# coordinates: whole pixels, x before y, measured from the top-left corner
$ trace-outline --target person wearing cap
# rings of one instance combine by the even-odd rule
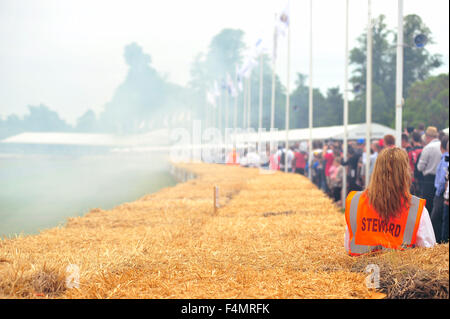
[[[392,249],[402,249],[416,247],[431,247],[435,245],[436,241],[428,210],[425,206],[425,200],[411,195],[409,191],[411,180],[408,157],[406,152],[399,147],[385,148],[378,156],[368,188],[364,191],[352,192],[347,196],[345,208],[345,219],[346,225],[344,243],[347,253],[352,256],[356,256],[376,251]]]
[[[417,165],[417,169],[423,174],[422,197],[427,201],[426,206],[429,212],[433,212],[433,202],[436,190],[434,183],[436,175],[437,168],[441,160],[442,155],[441,150],[441,143],[438,138],[438,131],[435,127],[431,126],[426,129],[424,136],[425,136],[425,146],[422,151]]]

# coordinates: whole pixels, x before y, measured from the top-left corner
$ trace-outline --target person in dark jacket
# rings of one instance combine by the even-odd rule
[[[351,191],[361,191],[362,187],[357,183],[358,175],[358,166],[360,155],[351,147],[348,148],[348,153],[349,157],[347,161],[342,161],[342,165],[347,166],[348,166],[348,178],[349,184],[347,193]]]

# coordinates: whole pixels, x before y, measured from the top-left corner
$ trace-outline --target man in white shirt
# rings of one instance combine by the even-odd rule
[[[285,171],[285,157],[286,155],[287,157],[287,162],[288,172],[291,172],[292,170],[292,163],[294,159],[295,155],[291,148],[286,151],[286,148],[284,148],[277,151],[276,155],[279,156],[280,160],[280,171]],[[282,155],[285,153],[285,156]]]
[[[423,183],[422,187],[423,191],[422,197],[426,200],[426,207],[429,212],[432,212],[433,208],[433,204],[434,196],[436,191],[434,183],[435,179],[436,171],[441,159],[442,155],[440,146],[441,143],[438,138],[438,132],[435,127],[429,126],[425,133],[425,139],[426,145],[420,155],[419,161],[417,167],[417,168],[424,176]]]

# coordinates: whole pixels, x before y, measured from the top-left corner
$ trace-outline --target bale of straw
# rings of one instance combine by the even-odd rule
[[[0,241],[0,296],[7,298],[337,298],[436,298],[448,297],[448,245],[439,245],[432,249],[418,249],[352,258],[346,254],[343,245],[345,223],[343,214],[330,199],[303,176],[282,173],[262,174],[256,169],[206,164],[184,164],[177,166],[179,170],[191,172],[197,178],[143,197],[135,202],[125,203],[107,211],[96,209],[82,217],[70,218],[65,227],[53,228],[36,235]],[[366,266],[375,263],[381,267],[380,288],[375,291],[365,286]],[[66,268],[70,263],[79,266],[80,287],[68,289],[63,285]],[[213,215],[213,184],[220,187],[220,208]]]

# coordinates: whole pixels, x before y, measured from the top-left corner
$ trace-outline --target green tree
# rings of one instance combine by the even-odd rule
[[[436,126],[439,129],[443,129],[449,126],[449,74],[441,74],[441,75],[430,77],[424,81],[414,83],[409,90],[408,97],[405,102],[403,114],[403,121],[409,126],[416,126],[420,123],[424,122],[428,125]]]
[[[386,116],[386,105],[394,105],[395,97],[395,73],[390,62],[392,57],[391,53],[392,47],[388,39],[392,35],[392,31],[388,29],[385,22],[386,16],[380,15],[374,22],[372,30],[373,34],[372,55],[372,86],[373,90],[372,95],[373,99],[372,104],[372,120],[381,124],[390,125],[393,119]],[[349,103],[349,123],[360,123],[365,121],[365,106],[366,104],[365,89],[367,69],[367,34],[366,32],[358,37],[358,47],[352,49],[350,53],[350,64],[355,66],[350,82],[355,86],[360,85],[362,90],[355,94],[355,99]]]
[[[343,115],[343,99],[338,87],[328,89],[326,97],[324,96],[318,88],[313,88],[313,126],[316,127],[338,125],[342,125]],[[309,127],[309,87],[306,86],[307,75],[299,73],[297,74],[296,87],[291,96],[291,104],[293,107],[294,112],[291,118],[291,128],[305,128]]]
[[[374,83],[380,85],[390,83],[393,77],[392,70],[389,64],[390,60],[389,52],[390,52],[389,36],[391,35],[392,31],[388,30],[385,21],[386,17],[384,15],[380,15],[375,21],[372,30],[373,34],[372,38],[373,42],[372,47],[372,78]],[[358,84],[365,87],[367,70],[367,59],[366,55],[367,49],[367,33],[364,33],[357,38],[358,46],[350,51],[350,65],[354,66],[353,74],[349,81],[355,86]]]
[[[262,127],[269,131],[270,129],[272,92],[272,67],[270,58],[266,55],[263,55],[263,106]],[[277,74],[275,77],[275,101],[274,124],[275,128],[282,129],[285,127],[285,103],[286,99],[285,90]],[[251,126],[256,129],[258,127],[259,117],[259,96],[260,74],[260,66],[259,63],[253,70],[251,76],[251,86],[252,90],[251,97]],[[240,104],[239,108],[240,112],[240,123],[242,123],[243,109],[243,92],[240,93]]]
[[[325,105],[323,113],[323,126],[343,125],[343,105],[344,103],[342,94],[340,91],[339,87],[336,87],[328,89],[326,97]]]
[[[58,113],[49,109],[47,106],[42,104],[38,106],[28,106],[29,114],[26,114],[23,119],[23,127],[25,131],[40,132],[49,132],[53,131],[60,132],[68,131],[72,130],[72,127],[59,117]]]
[[[418,15],[413,14],[411,15],[407,15],[404,19],[404,41],[403,56],[404,60],[403,79],[403,94],[406,99],[408,91],[412,84],[418,81],[422,81],[429,77],[431,71],[441,66],[442,64],[442,57],[438,54],[431,55],[429,51],[425,48],[416,48],[414,44],[414,37],[419,34],[424,34],[427,38],[427,45],[435,43],[432,37],[431,30],[426,26]],[[396,70],[396,49],[391,50],[390,67],[392,70]],[[395,34],[394,44],[397,43],[397,35]],[[391,84],[395,85],[395,81]]]
[[[124,57],[125,61],[129,67],[127,75],[124,81],[115,91],[112,100],[105,105],[105,110],[100,116],[100,121],[105,131],[124,133],[137,133],[142,127],[151,122],[156,123],[154,128],[164,127],[164,120],[168,120],[179,111],[187,109],[186,89],[167,81],[166,77],[158,73],[156,69],[151,65],[151,57],[143,51],[142,47],[135,43],[131,43],[124,48]]]
[[[375,21],[373,27],[373,38],[372,63],[373,77],[372,121],[393,127],[395,119],[396,63],[396,33],[387,28],[384,15],[380,15]],[[404,20],[404,68],[403,95],[407,98],[408,91],[412,83],[423,80],[428,77],[431,71],[442,64],[440,55],[431,55],[426,48],[414,48],[414,36],[420,33],[427,36],[429,44],[433,43],[430,30],[417,15],[407,15]],[[349,104],[350,114],[349,113],[350,122],[359,122],[365,120],[365,89],[367,66],[366,59],[367,33],[363,33],[358,39],[358,46],[350,51],[350,64],[354,66],[353,74],[350,81],[354,86],[360,84],[362,89]],[[393,42],[389,41],[392,36]]]
[[[81,116],[77,119],[77,123],[75,129],[76,131],[83,132],[93,132],[97,130],[98,129],[97,125],[97,121],[95,113],[91,110],[88,110]]]
[[[207,105],[206,98],[207,91],[213,89],[214,82],[217,82],[220,86],[225,80],[227,72],[234,80],[236,73],[236,68],[242,61],[242,52],[245,47],[243,40],[244,32],[238,29],[224,29],[212,38],[207,52],[198,54],[191,65],[190,72],[191,77],[188,86],[191,91],[191,100],[193,105],[195,105],[195,111],[196,117],[205,120],[210,106]],[[221,105],[225,104],[225,99],[222,95],[223,102]]]
[[[243,50],[247,47],[243,41],[244,33],[242,30],[230,29],[224,29],[211,40],[208,51],[204,54],[199,54],[195,57],[190,70],[191,78],[189,82],[189,86],[193,95],[193,99],[199,110],[198,114],[202,114],[204,120],[206,111],[210,109],[206,102],[206,94],[209,89],[211,92],[215,81],[220,88],[226,79],[227,72],[233,80],[236,78],[236,68],[242,65],[243,59]],[[263,55],[263,128],[270,129],[271,103],[272,69],[270,59],[267,55]],[[251,125],[254,129],[258,126],[259,114],[259,58],[258,63],[252,72],[250,80],[251,86]],[[280,129],[285,127],[285,100],[284,89],[277,75],[275,81],[275,127]],[[244,106],[244,93],[239,91],[237,105],[237,121],[238,127],[242,127]],[[225,126],[225,121],[227,94],[226,90],[221,90],[221,97],[217,99],[220,103],[222,109],[223,121],[222,125]],[[234,99],[228,96],[229,108],[229,126],[233,123]],[[215,109],[216,114],[219,109]]]

